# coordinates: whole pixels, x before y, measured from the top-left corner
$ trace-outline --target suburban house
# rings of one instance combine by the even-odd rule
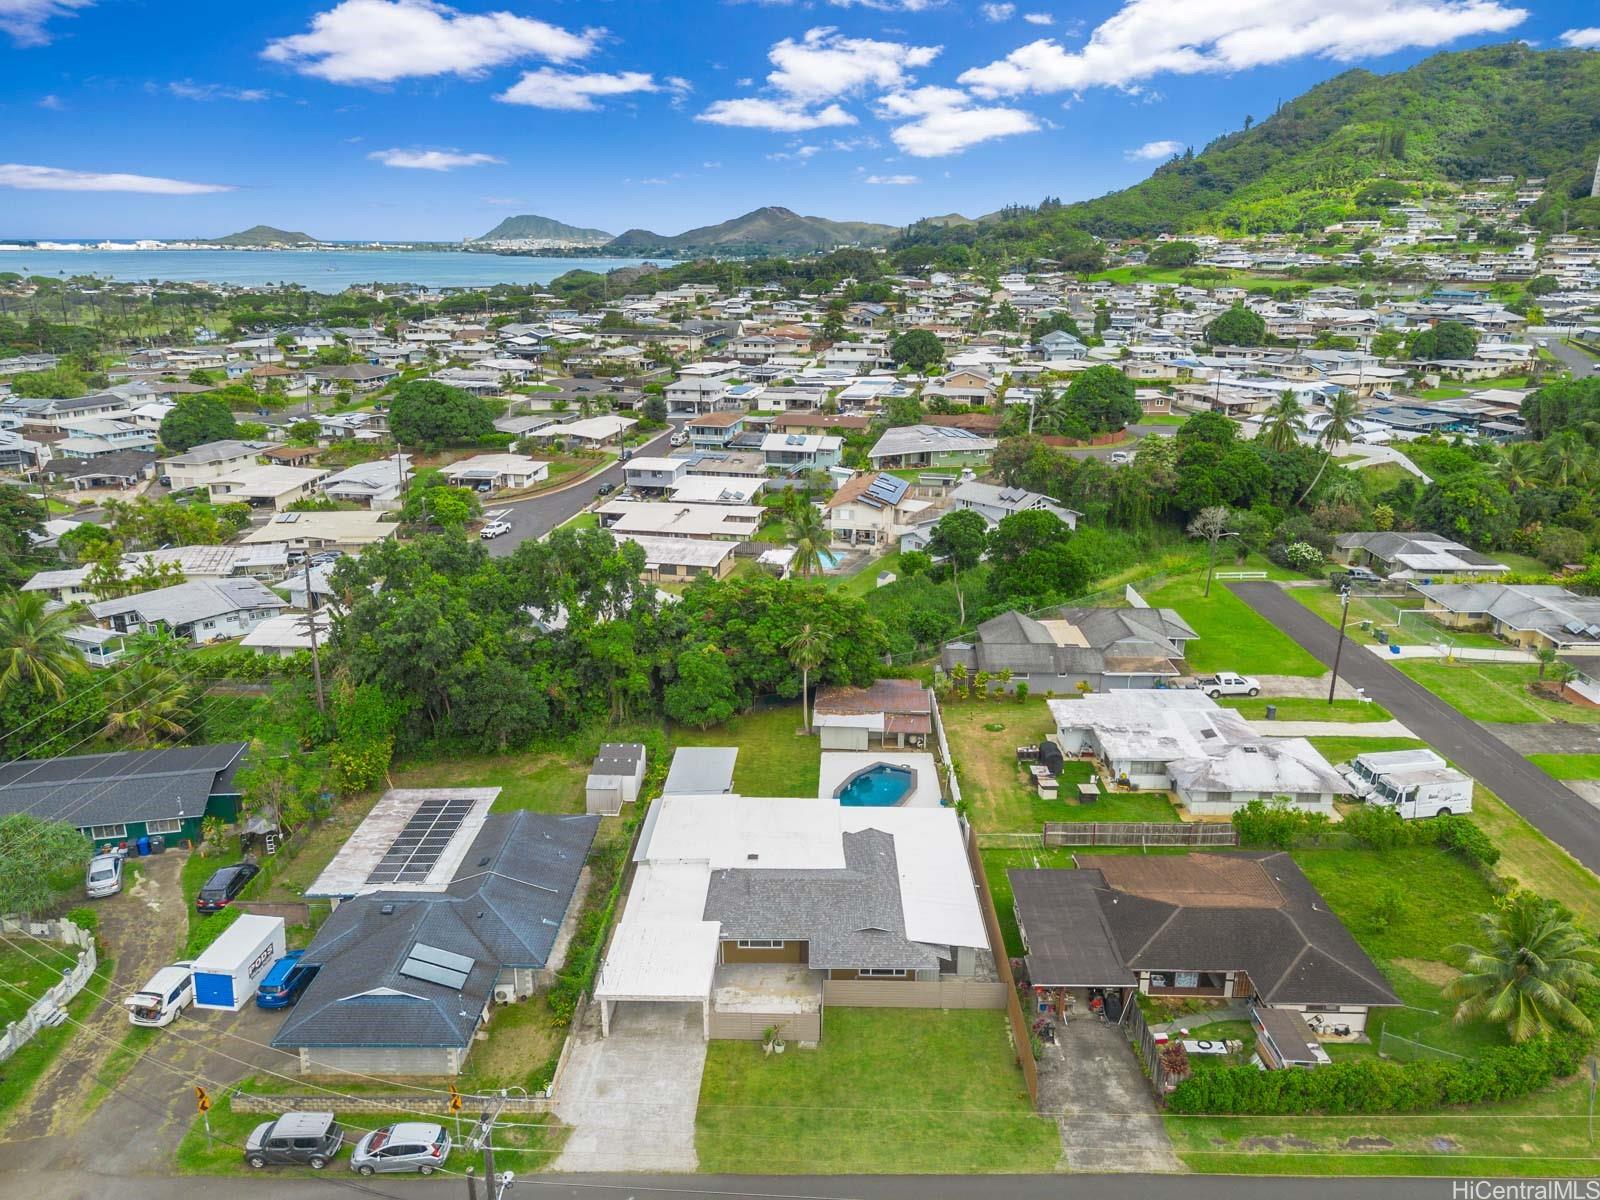
[[[705,1037],[756,1040],[771,1025],[785,1038],[813,1042],[821,1036],[823,1005],[998,1008],[1005,1003],[1004,985],[991,981],[993,962],[962,829],[955,812],[944,808],[852,808],[829,798],[757,798],[728,794],[668,794],[652,804],[635,852],[636,875],[594,990],[606,1035],[627,1006],[662,1003],[697,1007]]]
[[[150,478],[157,458],[153,451],[126,450],[89,459],[47,458],[39,471],[54,484],[68,484],[75,491],[111,488],[128,489],[138,486]]]
[[[244,502],[253,507],[271,507],[281,512],[293,503],[312,497],[316,484],[332,472],[322,469],[285,467],[274,465],[259,465],[236,468],[209,480],[206,485],[212,503]]]
[[[724,449],[744,431],[746,414],[738,411],[719,411],[699,414],[689,419],[682,428],[687,435],[691,444],[697,448],[710,449]]]
[[[191,581],[130,596],[89,604],[89,612],[102,627],[126,634],[160,626],[176,637],[198,645],[246,634],[262,622],[290,606],[260,581],[246,577],[211,581]]]
[[[1349,785],[1305,738],[1259,736],[1236,711],[1221,707],[1201,691],[1172,689],[1132,693],[1121,691],[1090,694],[1071,700],[1051,700],[1047,703],[1058,728],[1054,740],[1067,758],[1090,758],[1099,763],[1107,781],[1136,790],[1171,792],[1194,817],[1227,817],[1254,799],[1272,802],[1281,798],[1297,809],[1332,815],[1334,798],[1349,793]]]
[[[529,488],[548,480],[549,462],[513,453],[483,453],[459,460],[444,470],[445,477],[458,486],[466,486],[482,492]]]
[[[298,1054],[302,1074],[457,1075],[480,1029],[497,1007],[523,1000],[551,982],[564,961],[578,910],[585,863],[600,817],[515,812],[482,816],[469,842],[459,819],[421,877],[406,872],[422,869],[407,833],[423,822],[437,831],[459,807],[477,813],[476,796],[457,798],[440,789],[396,828],[371,829],[378,856],[366,879],[385,881],[338,903],[304,954],[320,970],[270,1042],[274,1048]],[[370,816],[351,841],[367,834]]]
[[[637,419],[611,414],[597,416],[548,426],[523,435],[529,440],[550,442],[559,441],[595,448],[611,443],[620,443],[625,434],[638,424]]]
[[[1048,496],[1026,490],[967,480],[958,485],[949,495],[950,507],[977,511],[993,526],[1006,517],[1029,511],[1041,511],[1051,513],[1072,529],[1076,529],[1077,522],[1082,514],[1059,505]]]
[[[411,473],[409,455],[387,457],[354,465],[322,479],[318,485],[324,494],[335,500],[355,503],[369,509],[392,510],[400,507],[403,491]]]
[[[939,506],[932,500],[912,497],[910,482],[891,474],[876,472],[856,473],[823,504],[825,520],[835,545],[891,548],[920,519]]]
[[[143,836],[162,836],[169,845],[199,842],[201,822],[209,816],[231,822],[237,819],[239,794],[233,779],[248,745],[242,741],[201,746],[69,756],[0,764],[0,815],[27,812],[43,820],[62,820],[74,826],[99,847],[135,843]]]
[[[1391,579],[1404,580],[1507,573],[1508,566],[1441,535],[1423,532],[1377,531],[1345,533],[1335,539],[1334,559],[1347,565],[1365,566]]]
[[[266,523],[242,535],[238,541],[244,545],[283,545],[287,556],[294,557],[325,550],[359,551],[367,546],[394,536],[399,527],[396,522],[385,520],[385,514],[377,511],[336,511],[332,512],[280,512]]]
[[[992,676],[1011,671],[1006,691],[1025,681],[1031,694],[1070,693],[1086,687],[1093,692],[1152,688],[1186,673],[1185,658],[1187,645],[1199,636],[1174,609],[1081,607],[1057,609],[1052,617],[1040,620],[1014,611],[997,616],[979,625],[973,638],[946,643],[941,655],[941,667],[946,673],[963,664],[970,678],[982,671]]]
[[[646,747],[639,743],[602,743],[586,781],[586,803],[588,812],[614,816],[621,812],[623,804],[637,801],[646,770],[647,756]]]
[[[122,556],[121,565],[125,574],[135,573],[148,566],[172,565],[181,571],[185,582],[216,581],[246,576],[266,580],[281,578],[287,567],[287,554],[279,547],[222,545],[218,546],[183,546],[131,552]],[[91,564],[38,572],[21,585],[20,591],[42,591],[52,600],[62,603],[91,602],[99,598],[86,586],[95,566]]]
[[[637,456],[623,464],[624,484],[628,489],[641,492],[664,493],[671,490],[672,486],[687,476],[692,461],[685,457],[665,457]]]
[[[862,751],[877,746],[925,748],[933,733],[934,696],[931,689],[912,680],[879,679],[867,687],[827,686],[817,689],[813,703],[813,723],[819,731],[822,750]]]
[[[997,388],[995,381],[986,371],[976,368],[963,368],[952,370],[925,385],[922,390],[922,395],[925,400],[941,398],[952,403],[970,405],[987,405],[995,399]]]
[[[1371,1008],[1401,1004],[1390,984],[1285,851],[1192,853],[1184,856],[1095,855],[1074,869],[1009,870],[1015,912],[1026,951],[1026,978],[1055,1005],[1078,1000],[1085,989],[1117,989],[1124,1005],[1135,991],[1154,997],[1241,1001],[1300,1017],[1299,1035],[1306,1039],[1352,1040],[1364,1034]]]
[[[986,461],[996,447],[996,441],[969,430],[957,427],[928,425],[915,425],[888,428],[867,455],[875,469],[967,465]]]
[[[1423,611],[1443,626],[1465,629],[1485,629],[1521,648],[1535,651],[1546,648],[1569,654],[1600,654],[1600,598],[1580,596],[1558,585],[1512,585],[1484,582],[1441,584],[1413,583],[1412,587],[1424,597]]]
[[[622,541],[633,542],[644,551],[646,562],[640,577],[647,583],[684,583],[702,575],[721,580],[731,574],[736,564],[735,553],[738,542],[729,540],[708,540],[704,538],[622,533],[613,528],[612,532]]]
[[[184,453],[156,459],[157,474],[176,491],[202,487],[211,481],[240,468],[254,465],[268,447],[267,443],[233,440],[223,440],[194,447]]]
[[[807,470],[825,470],[839,464],[844,438],[833,435],[789,433],[771,433],[762,437],[760,448],[767,465],[791,474]]]
[[[660,538],[694,538],[715,540],[744,541],[754,536],[767,510],[758,505],[709,504],[691,504],[675,502],[613,500],[597,509],[600,524],[620,536],[639,534]]]

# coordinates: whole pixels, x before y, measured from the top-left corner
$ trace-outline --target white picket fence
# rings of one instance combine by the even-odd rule
[[[46,990],[20,1019],[9,1023],[0,1039],[0,1062],[6,1061],[42,1029],[59,1025],[66,1020],[65,1007],[85,986],[94,972],[98,962],[93,933],[60,917],[46,922],[7,916],[0,918],[0,933],[25,935],[77,949],[75,965],[62,970],[60,981]],[[41,950],[40,957],[49,958],[48,953]]]

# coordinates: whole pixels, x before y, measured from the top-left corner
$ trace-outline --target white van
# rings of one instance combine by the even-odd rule
[[[138,991],[127,997],[123,1002],[130,1012],[130,1022],[137,1026],[163,1027],[173,1022],[185,1007],[194,1001],[194,992],[192,962],[181,962],[163,967]]]
[[[1385,773],[1366,799],[1369,804],[1392,808],[1402,819],[1411,820],[1468,813],[1472,811],[1473,780],[1458,770],[1446,767],[1420,767]]]
[[[1356,797],[1365,799],[1376,790],[1385,776],[1400,771],[1435,769],[1447,767],[1446,760],[1431,749],[1421,748],[1395,751],[1375,752],[1359,755],[1340,772]]]

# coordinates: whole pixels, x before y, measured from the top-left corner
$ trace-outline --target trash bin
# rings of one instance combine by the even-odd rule
[[[1267,704],[1265,711],[1266,719],[1270,721],[1277,719],[1277,706],[1273,704]]]
[[[150,842],[150,852],[153,854],[160,854],[164,852],[165,848],[165,839],[164,835],[152,835],[149,840]]]
[[[1377,630],[1375,635],[1378,642],[1382,644],[1389,644],[1389,634],[1387,630],[1381,628]]]
[[[147,856],[150,852],[150,840],[149,836],[140,836],[136,841],[137,853],[141,856]]]
[[[1401,652],[1401,647],[1397,644],[1391,644],[1388,649],[1392,655],[1398,656]]]

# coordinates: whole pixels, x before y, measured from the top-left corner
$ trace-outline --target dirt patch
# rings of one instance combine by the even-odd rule
[[[1388,1150],[1394,1148],[1394,1143],[1385,1137],[1373,1135],[1350,1137],[1343,1143],[1345,1148],[1349,1150]]]
[[[1438,1153],[1448,1153],[1460,1151],[1462,1147],[1454,1138],[1447,1136],[1436,1136],[1428,1140],[1429,1149]]]
[[[1239,1144],[1240,1148],[1249,1151],[1281,1152],[1286,1151],[1308,1151],[1316,1149],[1316,1144],[1308,1140],[1291,1135],[1271,1136],[1259,1135],[1242,1139]]]
[[[1448,964],[1439,961],[1408,958],[1398,958],[1391,961],[1423,981],[1435,986],[1443,987],[1459,977],[1460,971]]]

